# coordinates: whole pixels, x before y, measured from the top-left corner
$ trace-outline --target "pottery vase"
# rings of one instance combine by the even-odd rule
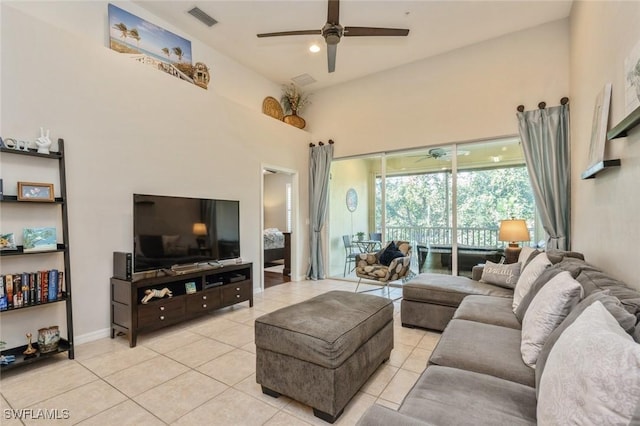
[[[39,329],[38,332],[38,348],[41,353],[46,353],[56,351],[58,348],[60,337],[60,332],[58,326],[51,326],[51,327]]]
[[[286,123],[298,128],[302,129],[306,126],[306,122],[304,119],[297,115],[297,111],[292,109],[292,113],[293,114],[284,116],[283,121]]]

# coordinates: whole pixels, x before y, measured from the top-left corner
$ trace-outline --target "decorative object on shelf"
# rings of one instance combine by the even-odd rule
[[[0,251],[11,250],[17,250],[17,247],[15,242],[14,233],[8,233],[4,234],[0,234]]]
[[[363,232],[357,232],[356,235],[358,241],[363,241],[364,239],[365,233]]]
[[[57,244],[56,227],[39,227],[37,228],[23,228],[23,250],[25,253],[30,252],[49,251],[57,249]]]
[[[268,96],[263,101],[262,108],[262,112],[267,115],[280,121],[283,121],[284,113],[281,105],[275,98]]]
[[[594,110],[590,148],[588,162],[589,166],[581,175],[581,179],[588,179],[595,178],[598,173],[607,168],[619,166],[621,163],[620,159],[604,159],[606,141],[615,137],[626,136],[626,129],[621,129],[622,123],[617,126],[609,132],[607,132],[611,93],[611,83],[607,83],[596,99],[596,104]],[[615,132],[615,136],[611,135]]]
[[[52,143],[49,137],[50,132],[48,128],[45,136],[44,130],[41,126],[40,131],[40,137],[36,138],[37,152],[43,154],[50,154],[49,148],[51,147]]]
[[[173,297],[172,291],[165,287],[166,288],[160,289],[162,290],[154,289],[149,289],[145,290],[145,295],[141,301],[142,304],[147,304],[147,302],[153,298],[162,298],[166,296],[171,297]]]
[[[46,328],[42,328],[38,330],[38,346],[40,353],[47,353],[55,351],[58,349],[59,342],[60,338],[60,332],[58,326],[51,326]]]
[[[1,355],[0,358],[0,365],[7,365],[13,362],[15,362],[15,355]]]
[[[285,113],[291,112],[291,115],[285,115],[283,121],[286,123],[302,129],[307,125],[304,119],[298,116],[298,114],[309,102],[308,95],[301,92],[293,83],[282,88],[283,93],[281,97],[281,102],[284,108]]]
[[[18,140],[14,138],[5,138],[3,141],[3,146],[9,149],[13,149],[19,151],[28,151],[28,141]]]
[[[626,75],[625,76],[625,109],[627,116],[640,107],[640,40],[631,51],[625,60],[624,67]]]
[[[196,293],[196,283],[193,281],[185,283],[185,290],[186,294],[191,294]]]
[[[27,356],[32,355],[36,353],[36,349],[32,347],[32,333],[28,332],[26,335],[28,342],[27,348],[24,350],[23,354]]]
[[[590,166],[601,162],[604,160],[606,136],[607,131],[612,87],[611,83],[607,83],[597,97],[594,109],[592,127],[588,164]]]
[[[18,182],[18,190],[17,199],[20,201],[41,201],[55,202],[53,184],[47,183],[22,182]]]
[[[529,231],[526,224],[525,220],[512,218],[507,220],[502,220],[500,224],[498,240],[509,242],[508,247],[505,248],[505,263],[508,264],[517,262],[521,249],[517,243],[518,242],[529,241],[530,239]]]
[[[349,212],[353,212],[357,209],[358,203],[358,196],[356,191],[354,188],[350,188],[347,190],[346,197],[346,205]]]
[[[193,68],[192,75],[193,80],[195,85],[202,88],[206,90],[208,88],[208,84],[210,80],[210,74],[209,69],[206,64],[197,61]]]

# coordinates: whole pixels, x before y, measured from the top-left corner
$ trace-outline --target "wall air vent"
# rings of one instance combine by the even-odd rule
[[[295,84],[301,87],[314,83],[316,81],[313,77],[308,74],[305,73],[292,78],[291,79]]]
[[[203,23],[209,27],[211,27],[219,22],[196,6],[187,12]]]

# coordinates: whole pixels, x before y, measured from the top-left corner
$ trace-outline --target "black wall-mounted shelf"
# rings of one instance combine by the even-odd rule
[[[607,139],[610,140],[622,137],[626,137],[629,131],[635,127],[636,125],[640,124],[640,107],[638,107],[607,133]]]
[[[581,178],[584,179],[590,179],[595,178],[597,174],[607,168],[616,167],[621,165],[621,159],[614,159],[612,160],[605,160],[601,162],[595,164],[590,167],[582,173]]]

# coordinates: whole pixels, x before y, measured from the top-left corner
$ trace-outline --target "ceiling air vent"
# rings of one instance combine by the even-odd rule
[[[308,74],[305,73],[292,78],[291,79],[295,84],[301,87],[304,86],[314,83],[316,81],[313,77]]]
[[[187,12],[203,23],[209,27],[211,27],[217,23],[219,21],[217,21],[212,17],[197,7],[195,7],[190,10]]]

